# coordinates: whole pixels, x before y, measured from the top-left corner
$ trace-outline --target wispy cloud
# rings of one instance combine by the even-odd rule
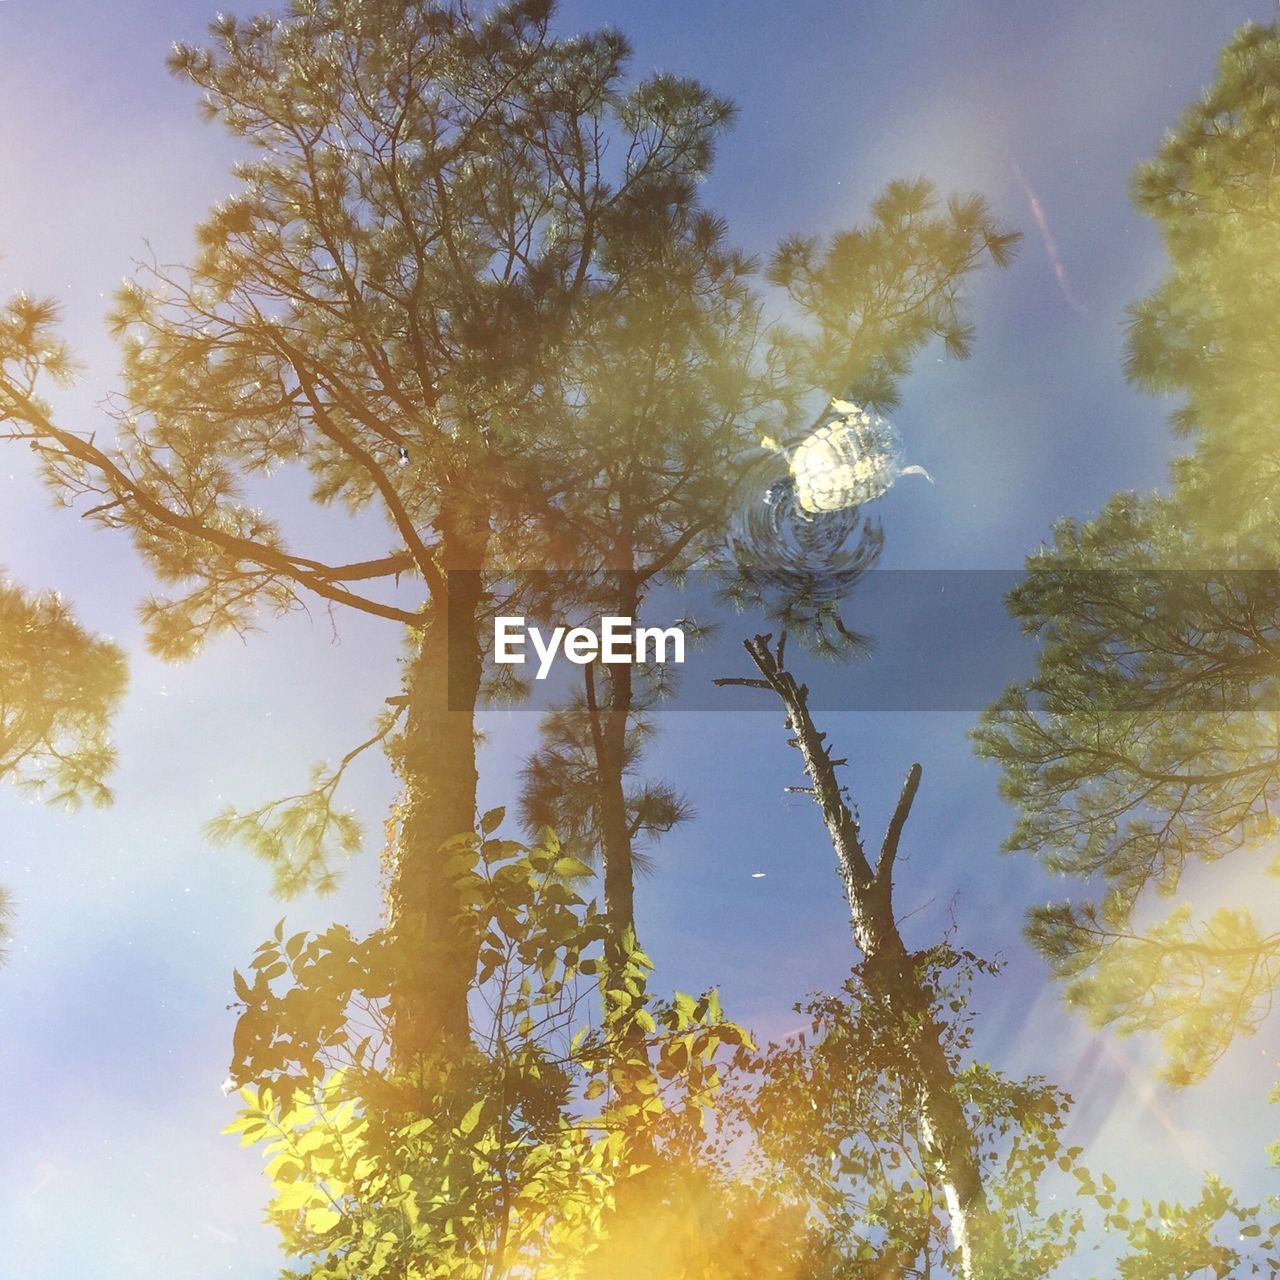
[[[58,1180],[62,1171],[52,1160],[40,1160],[35,1166],[34,1173],[35,1177],[34,1182],[30,1190],[31,1195],[37,1194]]]
[[[1066,268],[1051,230],[1043,205],[1016,160],[1012,160],[1012,167],[1025,195],[1061,293],[1070,306],[1086,318],[1091,314],[1087,306],[1077,297],[1072,288]]]

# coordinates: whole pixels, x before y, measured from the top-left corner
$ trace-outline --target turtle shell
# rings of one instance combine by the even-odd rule
[[[896,430],[885,420],[857,406],[838,402],[826,420],[793,450],[788,461],[795,486],[795,499],[802,512],[826,513],[858,506],[884,495],[902,471],[902,445]]]

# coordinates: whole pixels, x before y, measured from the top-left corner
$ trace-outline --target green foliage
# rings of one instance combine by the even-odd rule
[[[719,1106],[719,1122],[734,1149],[738,1196],[746,1186],[797,1213],[787,1249],[774,1244],[773,1257],[787,1259],[787,1276],[815,1280],[868,1280],[959,1274],[942,1195],[916,1096],[915,1074],[898,1020],[869,996],[865,974],[858,968],[839,994],[812,997],[797,1007],[808,1027],[763,1050],[739,1052]],[[969,994],[973,978],[995,967],[945,946],[916,957],[922,979],[935,991],[939,1010],[945,1011],[945,1047],[980,1155],[989,1208],[973,1270],[974,1280],[1023,1280],[1084,1274],[1086,1250],[1114,1258],[1101,1277],[1144,1280],[1273,1275],[1280,1227],[1261,1207],[1244,1205],[1212,1175],[1192,1205],[1126,1198],[1108,1174],[1091,1172],[1082,1162],[1083,1148],[1065,1143],[1071,1098],[1038,1076],[1016,1081],[972,1057]]]
[[[384,1275],[667,1280],[845,1280],[949,1274],[956,1265],[931,1137],[924,1126],[905,1016],[935,1019],[982,1167],[989,1208],[975,1280],[1023,1280],[1050,1275],[1078,1253],[1090,1215],[1126,1250],[1115,1274],[1136,1279],[1265,1274],[1276,1231],[1212,1180],[1190,1208],[1127,1200],[1108,1176],[1091,1174],[1062,1139],[1070,1099],[1040,1078],[1016,1082],[971,1057],[971,979],[993,967],[946,946],[912,957],[932,1007],[907,1014],[878,997],[859,969],[838,995],[813,997],[801,1007],[808,1030],[761,1050],[724,1018],[715,994],[656,1000],[648,991],[652,963],[627,933],[620,963],[602,964],[611,936],[604,920],[572,887],[589,872],[548,833],[533,847],[500,837],[503,812],[486,813],[479,832],[450,842],[449,871],[476,948],[474,1043],[464,1051],[396,1058],[388,1014],[407,939],[385,930],[358,941],[345,928],[288,936],[282,921],[234,984],[241,1007],[232,1072],[245,1104],[231,1131],[264,1148],[274,1192],[268,1212],[288,1251],[318,1280]],[[590,1021],[598,986],[605,1016]]]
[[[1043,850],[1053,870],[1085,875],[1102,872],[1126,908],[1150,880],[1172,892],[1189,858],[1216,859],[1271,832],[1265,799],[1273,787],[1277,758],[1265,715],[1280,693],[1264,654],[1275,641],[1276,578],[1269,571],[1203,567],[1204,549],[1167,500],[1119,496],[1087,526],[1066,520],[1055,529],[1053,546],[1027,558],[1028,578],[1009,596],[1010,611],[1041,644],[1037,674],[1031,682],[1013,687],[987,714],[977,737],[980,748],[1003,764],[1005,793],[1018,807],[1019,821],[1008,845]]]
[[[122,653],[111,641],[91,636],[77,624],[69,608],[57,594],[29,595],[15,585],[0,580],[0,776],[54,803],[73,805],[86,799],[101,806],[111,799],[105,780],[116,760],[109,738],[109,720],[124,693],[127,677]],[[18,295],[0,310],[0,421],[20,434],[25,424],[42,419],[46,407],[37,392],[41,378],[65,384],[75,371],[67,349],[56,336],[57,302]],[[32,443],[44,464],[44,454]]]
[[[523,768],[519,815],[528,831],[550,826],[560,834],[567,848],[590,863],[597,861],[602,842],[599,803],[599,763],[591,726],[595,716],[581,696],[547,714],[540,725],[543,743]],[[629,784],[625,797],[627,831],[635,844],[654,839],[694,815],[690,806],[669,783],[634,780],[645,747],[655,728],[640,699],[635,699],[626,733],[620,769]],[[633,858],[638,871],[650,869],[649,855],[633,847]]]
[[[362,839],[360,824],[353,814],[335,809],[332,800],[337,778],[325,772],[323,766],[312,767],[312,790],[274,801],[244,814],[228,807],[204,825],[204,834],[214,845],[241,843],[273,868],[274,893],[288,899],[313,886],[320,893],[330,893],[337,885],[336,873],[331,866],[336,855],[352,855],[360,850]]]
[[[1135,203],[1158,222],[1171,268],[1157,289],[1131,309],[1128,372],[1137,384],[1153,392],[1184,397],[1173,421],[1176,431],[1193,439],[1196,454],[1178,469],[1181,502],[1199,529],[1216,542],[1258,537],[1269,552],[1259,563],[1271,564],[1276,547],[1277,449],[1274,426],[1280,407],[1280,372],[1274,358],[1274,322],[1280,302],[1280,278],[1273,269],[1280,243],[1280,217],[1274,207],[1280,140],[1280,35],[1275,28],[1249,24],[1241,28],[1222,53],[1216,82],[1187,110],[1154,159],[1140,168],[1134,182]]]
[[[1035,851],[1051,871],[1081,880],[1086,900],[1048,904],[1032,912],[1030,934],[1093,1020],[1127,1030],[1160,1030],[1168,1053],[1167,1077],[1182,1084],[1202,1078],[1238,1033],[1257,1029],[1280,979],[1270,926],[1235,908],[1202,919],[1181,905],[1170,916],[1149,898],[1178,894],[1189,864],[1227,859],[1243,873],[1244,854],[1265,849],[1275,834],[1280,768],[1276,739],[1278,617],[1275,423],[1280,413],[1280,384],[1272,339],[1280,292],[1275,272],[1280,224],[1274,212],[1280,92],[1280,32],[1246,25],[1223,52],[1217,80],[1134,180],[1135,202],[1160,225],[1171,268],[1156,290],[1132,309],[1127,373],[1146,390],[1184,397],[1173,424],[1195,447],[1176,463],[1170,496],[1117,495],[1094,521],[1059,525],[1052,545],[1029,557],[1027,581],[1010,596],[1011,611],[1041,644],[1036,677],[1009,689],[977,730],[978,749],[1002,766],[1002,789],[1019,813],[1009,846]]]
[[[123,655],[113,642],[90,635],[77,624],[68,607],[57,594],[31,595],[0,581],[0,776],[50,803],[73,806],[87,800],[96,806],[109,803],[112,797],[106,781],[117,756],[109,738],[110,720],[124,693],[127,677]]]
[[[42,375],[56,384],[71,382],[76,368],[68,349],[56,334],[60,306],[56,299],[37,299],[20,292],[0,310],[0,422],[8,423],[25,417],[30,408],[43,411],[43,402],[37,398],[37,385]]]
[[[807,332],[785,335],[776,354],[800,386],[826,388],[830,394],[883,410],[899,404],[899,384],[917,353],[932,339],[941,339],[949,355],[965,359],[971,348],[974,328],[966,316],[962,288],[970,271],[986,257],[999,268],[1010,264],[1019,235],[997,225],[981,196],[953,196],[943,202],[928,179],[892,181],[873,203],[869,224],[836,234],[825,247],[812,237],[793,237],[782,243],[770,262],[769,280],[784,289],[812,326]]]
[[[809,1021],[806,1029],[756,1055],[741,1053],[731,1090],[733,1120],[756,1140],[754,1177],[767,1185],[781,1185],[822,1229],[822,1252],[839,1276],[924,1275],[956,1265],[940,1176],[919,1103],[920,1066],[911,1060],[899,1013],[870,996],[863,970],[856,969],[839,994],[812,997],[796,1009]],[[992,968],[973,956],[942,947],[914,958],[921,982],[935,992],[944,1030],[943,1045],[979,1158],[991,1213],[983,1227],[983,1276],[1048,1277],[1075,1250],[1084,1222],[1080,1208],[1043,1209],[1040,1187],[1046,1171],[1060,1162],[1064,1171],[1077,1168],[1078,1148],[1068,1155],[1060,1141],[1070,1099],[1040,1078],[1017,1082],[970,1058],[969,986],[974,975]]]
[[[1203,568],[1196,563],[1203,550],[1166,500],[1120,496],[1097,519],[1083,527],[1067,520],[1055,530],[1054,545],[1028,558],[1028,578],[1009,596],[1010,611],[1041,644],[1037,674],[1029,683],[1013,686],[985,717],[976,737],[980,750],[1003,764],[1003,792],[1018,807],[1018,823],[1007,845],[1040,851],[1053,871],[1107,878],[1111,916],[1126,914],[1148,883],[1173,893],[1189,859],[1218,860],[1243,845],[1261,843],[1274,829],[1268,806],[1279,762],[1267,716],[1280,691],[1264,653],[1275,640],[1276,577],[1268,571]]]
[[[287,899],[310,888],[325,894],[337,887],[336,859],[353,855],[361,849],[362,831],[356,816],[335,806],[335,795],[350,765],[368,749],[387,740],[401,717],[403,706],[380,716],[373,736],[347,753],[333,771],[320,764],[313,766],[309,791],[272,801],[244,814],[229,806],[204,826],[204,836],[216,844],[242,843],[272,868],[275,894]]]
[[[1035,677],[1011,688],[987,712],[974,736],[979,751],[1002,765],[1001,789],[1019,814],[1007,848],[1034,850],[1052,872],[1077,878],[1098,895],[1033,908],[1028,931],[1059,977],[1069,979],[1068,996],[1098,1022],[1165,1033],[1169,1078],[1183,1084],[1201,1078],[1240,1031],[1253,1031],[1267,1010],[1278,978],[1271,932],[1243,911],[1225,910],[1199,921],[1181,907],[1163,923],[1149,895],[1176,896],[1189,863],[1214,863],[1264,849],[1275,834],[1280,765],[1273,722],[1280,689],[1271,653],[1277,640],[1277,579],[1271,571],[1197,566],[1204,547],[1170,500],[1119,497],[1091,524],[1058,526],[1053,547],[1028,558],[1028,578],[1010,595],[1010,609],[1041,645]]]
[[[386,1275],[571,1277],[580,1273],[615,1205],[617,1184],[638,1173],[663,1124],[699,1125],[720,1083],[718,1056],[748,1044],[745,1034],[724,1019],[714,995],[655,1001],[646,991],[651,962],[629,939],[626,963],[610,971],[605,1028],[593,1028],[581,1010],[602,975],[603,919],[569,887],[587,868],[568,857],[550,835],[533,847],[497,837],[502,811],[492,812],[478,834],[454,841],[451,869],[467,921],[479,941],[473,1000],[485,1013],[470,1051],[397,1062],[390,1052],[387,1009],[403,940],[381,931],[359,942],[338,925],[323,934],[286,936],[282,924],[234,984],[242,1006],[231,1076],[243,1086],[244,1109],[232,1128],[246,1144],[265,1143],[275,1192],[269,1211],[290,1253],[312,1259],[306,1274],[318,1278]]]
[[[1105,1177],[1101,1189],[1087,1183],[1085,1189],[1107,1213],[1105,1227],[1124,1239],[1127,1252],[1118,1259],[1111,1273],[1120,1280],[1192,1280],[1199,1277],[1223,1280],[1227,1277],[1274,1276],[1280,1268],[1277,1250],[1280,1222],[1263,1223],[1261,1209],[1241,1205],[1228,1188],[1211,1175],[1206,1180],[1199,1200],[1188,1206],[1143,1200],[1135,1207],[1126,1199],[1115,1195],[1115,1183]]]
[[[550,4],[514,3],[474,13],[459,5],[329,0],[272,17],[214,22],[210,49],[178,46],[170,67],[204,91],[207,111],[260,151],[237,169],[240,189],[198,229],[199,254],[188,272],[157,270],[121,291],[112,322],[125,347],[127,392],[118,453],[85,464],[65,450],[57,481],[74,495],[105,462],[167,508],[132,502],[116,512],[175,595],[146,609],[153,647],[182,657],[213,633],[248,628],[261,608],[297,608],[307,592],[412,625],[417,612],[363,590],[367,581],[417,575],[437,594],[441,503],[474,507],[482,522],[519,527],[505,546],[511,558],[543,566],[536,515],[581,481],[563,464],[568,432],[621,432],[636,445],[628,465],[661,481],[665,461],[705,461],[708,408],[730,398],[752,309],[736,283],[744,262],[722,246],[723,227],[698,208],[696,190],[732,108],[698,84],[666,75],[627,84],[628,45],[616,31],[558,40],[549,33]],[[313,499],[385,519],[398,544],[387,558],[333,567],[292,551],[268,505],[270,475],[296,468],[310,475]],[[642,374],[646,334],[671,378],[642,391]],[[665,417],[681,427],[653,437],[652,425]],[[716,416],[721,444],[733,432]]]
[[[1280,935],[1261,933],[1250,911],[1223,907],[1200,921],[1186,904],[1139,931],[1088,903],[1051,905],[1034,910],[1028,932],[1058,977],[1067,979],[1067,1001],[1083,1009],[1096,1025],[1114,1022],[1123,1033],[1160,1031],[1166,1058],[1162,1073],[1171,1084],[1184,1085],[1202,1080],[1239,1034],[1254,1034],[1269,1011],[1280,977]]]
[[[117,759],[110,738],[110,721],[123,696],[128,678],[123,654],[113,642],[86,633],[58,594],[32,595],[0,578],[0,777],[51,803],[73,807],[86,800],[101,807],[112,800],[106,780]],[[47,409],[37,390],[42,379],[58,384],[70,382],[75,371],[69,353],[55,333],[59,304],[19,294],[0,310],[0,423],[22,434],[22,426],[42,419]],[[11,902],[0,887],[0,944],[7,940]]]

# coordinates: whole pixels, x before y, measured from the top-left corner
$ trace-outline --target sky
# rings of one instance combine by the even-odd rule
[[[887,568],[1012,571],[1063,515],[1089,516],[1117,489],[1161,486],[1171,450],[1163,405],[1128,388],[1121,373],[1125,307],[1153,286],[1163,267],[1157,235],[1128,205],[1128,176],[1212,76],[1218,51],[1241,21],[1271,18],[1264,0],[1125,0],[1078,6],[1032,0],[777,2],[576,0],[560,5],[560,32],[616,22],[633,41],[637,75],[660,69],[698,76],[741,107],[704,194],[748,251],[764,253],[789,232],[829,233],[858,221],[886,180],[923,173],[945,190],[979,191],[1024,238],[1014,267],[974,281],[975,355],[961,364],[928,350],[907,382],[895,425],[936,484],[901,483],[882,501]],[[165,666],[143,652],[135,608],[152,586],[128,544],[48,505],[22,450],[0,443],[0,566],[27,588],[61,590],[88,629],[116,637],[129,653],[132,683],[119,720],[115,806],[103,812],[53,813],[0,789],[0,880],[16,898],[15,939],[0,984],[0,1280],[270,1278],[280,1264],[257,1154],[220,1135],[235,1109],[219,1090],[231,1051],[231,975],[286,912],[292,928],[378,922],[378,843],[352,861],[336,896],[281,904],[270,896],[269,872],[243,851],[203,843],[199,824],[227,803],[247,807],[299,788],[312,761],[343,755],[398,686],[399,641],[391,627],[322,611],[270,621],[246,642],[225,638],[187,666]],[[882,829],[910,762],[925,767],[897,878],[909,941],[924,942],[951,925],[961,945],[1005,960],[1006,974],[978,991],[981,1053],[1008,1070],[1049,1075],[1077,1097],[1074,1134],[1091,1144],[1092,1163],[1168,1198],[1193,1192],[1207,1167],[1255,1197],[1275,1189],[1258,1137],[1278,1130],[1263,1101],[1276,1036],[1239,1044],[1206,1086],[1175,1094],[1153,1084],[1151,1046],[1088,1032],[1067,1010],[1019,935],[1024,909],[1051,891],[1031,860],[999,854],[1012,818],[967,740],[977,709],[828,713],[822,725],[855,766],[851,781],[869,831]],[[171,41],[199,39],[212,12],[202,3],[0,0],[0,289],[57,295],[83,378],[55,403],[66,424],[92,431],[118,367],[102,318],[111,292],[141,256],[182,261],[199,218],[231,189],[232,143],[199,118],[194,95],[163,68]],[[706,700],[664,717],[652,771],[680,783],[699,816],[663,841],[636,901],[640,932],[668,988],[720,987],[729,1014],[769,1035],[786,1031],[805,992],[836,986],[853,960],[833,857],[816,814],[781,788],[799,782],[777,710],[725,711]],[[509,780],[534,742],[537,716],[520,711],[486,716],[481,785],[485,804],[510,800]],[[375,834],[395,794],[386,766],[369,756],[354,769],[345,798]],[[848,674],[875,689],[875,657]],[[360,536],[327,520],[327,538]]]

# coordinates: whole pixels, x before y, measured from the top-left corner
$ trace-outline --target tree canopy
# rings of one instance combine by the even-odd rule
[[[494,681],[486,624],[515,603],[535,615],[641,614],[655,589],[722,551],[728,518],[763,432],[790,441],[839,411],[892,408],[929,343],[963,359],[972,341],[967,288],[977,268],[1009,263],[1016,239],[975,195],[943,198],[925,178],[889,183],[862,226],[784,240],[762,265],[740,249],[701,191],[734,108],[701,83],[663,73],[637,78],[620,32],[557,35],[550,0],[475,7],[461,0],[295,0],[279,15],[214,20],[208,47],[178,45],[169,64],[246,149],[233,194],[201,223],[189,264],[144,263],[117,297],[110,321],[125,361],[107,432],[71,430],[44,393],[72,372],[53,304],[17,297],[0,316],[0,417],[35,453],[49,488],[95,523],[128,534],[161,586],[141,607],[149,647],[172,662],[295,608],[351,609],[395,626],[406,644],[401,688],[372,706],[373,734],[299,794],[215,816],[205,834],[248,844],[271,864],[278,894],[330,888],[360,829],[334,798],[352,760],[382,746],[398,776],[387,832],[384,918],[362,937],[343,924],[292,933],[283,920],[231,980],[236,1017],[229,1082],[242,1104],[230,1131],[267,1156],[268,1214],[300,1280],[634,1280],[1045,1280],[1080,1262],[1090,1218],[1129,1279],[1274,1274],[1280,1227],[1211,1176],[1189,1206],[1127,1194],[1065,1141],[1071,1098],[1051,1080],[1014,1077],[977,1057],[970,989],[1000,969],[942,931],[911,950],[894,893],[922,769],[911,765],[876,854],[863,834],[865,742],[836,757],[785,657],[787,632],[745,643],[757,674],[723,680],[775,695],[827,834],[850,915],[849,979],[795,1004],[803,1026],[764,1045],[726,1015],[715,989],[662,995],[639,933],[633,890],[645,843],[691,815],[677,788],[642,776],[657,674],[604,663],[583,667],[581,690],[544,717],[542,747],[499,783],[522,808],[519,840],[500,807],[478,814],[477,713]],[[1148,923],[1150,894],[1179,891],[1188,868],[1263,847],[1276,830],[1275,632],[1271,198],[1280,94],[1280,35],[1248,27],[1226,52],[1220,82],[1137,179],[1137,199],[1165,229],[1171,274],[1132,315],[1130,375],[1144,387],[1187,395],[1176,425],[1196,442],[1167,496],[1119,496],[1096,521],[1061,523],[1011,604],[1043,646],[1039,671],[990,710],[978,735],[1021,813],[1012,842],[1098,890],[1097,902],[1053,904],[1033,913],[1031,934],[1098,1019],[1165,1030],[1175,1080],[1201,1077],[1238,1031],[1256,1026],[1280,977],[1280,940],[1241,908]],[[83,631],[59,600],[0,585],[0,771],[55,800],[107,799],[108,719],[124,687],[120,652]],[[861,638],[800,580],[789,597],[720,553],[731,596],[772,610],[801,648],[857,650]],[[839,529],[857,542],[847,587],[885,544],[874,515],[855,511]],[[1257,279],[1256,307],[1242,323],[1235,293]]]
[[[111,720],[124,694],[127,679],[124,655],[113,641],[90,634],[76,620],[70,607],[56,592],[34,594],[0,576],[0,778],[51,804],[73,806],[86,802],[101,806],[111,801],[108,779],[117,759],[111,736]],[[44,331],[54,316],[52,307],[21,296],[0,312],[0,426],[12,424],[39,402],[35,385],[40,374],[64,382],[72,373],[68,353]],[[0,943],[7,937],[12,906],[8,893],[0,887]]]
[[[1027,580],[1011,595],[1012,612],[1042,645],[1035,677],[1010,689],[988,713],[976,741],[1003,769],[1003,789],[1020,814],[1008,846],[1037,852],[1051,870],[1081,879],[1087,893],[1033,910],[1030,931],[1070,993],[1098,1021],[1163,1032],[1172,1080],[1202,1078],[1238,1032],[1257,1030],[1280,979],[1280,934],[1243,903],[1202,913],[1187,899],[1162,919],[1158,901],[1178,894],[1188,868],[1229,859],[1240,875],[1278,869],[1270,856],[1280,784],[1276,736],[1276,420],[1280,391],[1272,338],[1280,291],[1275,265],[1280,36],[1273,27],[1246,26],[1223,51],[1217,80],[1135,177],[1134,200],[1160,226],[1170,264],[1163,282],[1131,310],[1127,373],[1144,389],[1183,396],[1172,425],[1195,449],[1177,461],[1167,495],[1118,494],[1096,520],[1060,524],[1051,544],[1029,557]]]

